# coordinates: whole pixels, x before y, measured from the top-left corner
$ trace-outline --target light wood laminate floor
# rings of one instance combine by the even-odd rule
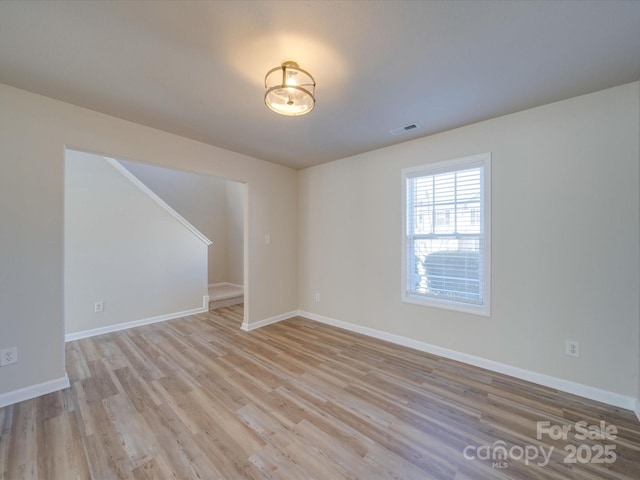
[[[0,409],[0,478],[4,480],[31,479],[63,480],[80,479],[340,479],[640,479],[640,424],[632,413],[297,317],[250,332],[241,332],[242,306],[235,306],[204,314],[67,343],[66,352],[71,388]],[[585,426],[591,426],[591,436],[608,434],[608,438],[580,438]]]

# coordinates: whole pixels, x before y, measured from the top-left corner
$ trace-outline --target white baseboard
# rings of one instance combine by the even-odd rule
[[[195,314],[204,313],[209,311],[209,295],[203,296],[203,307],[179,312],[178,312],[127,322],[97,328],[78,332],[70,333],[65,335],[65,342],[71,341],[103,334],[110,333],[127,329],[174,319]]]
[[[502,363],[408,338],[382,331],[342,321],[305,311],[298,310],[281,314],[249,324],[244,321],[240,329],[248,332],[272,324],[298,316],[322,323],[369,336],[414,349],[454,360],[524,380],[561,391],[629,410],[634,412],[640,421],[640,401],[636,398],[619,394],[598,388],[539,373]],[[129,322],[66,335],[65,341],[69,341],[182,317],[208,311],[209,297],[203,296],[203,309],[196,309]],[[15,393],[0,395],[0,407],[5,396]],[[24,390],[38,389],[39,385]],[[51,391],[66,387],[62,386]]]
[[[298,315],[298,311],[292,311],[287,313],[286,313],[248,324],[244,320],[241,329],[245,331],[250,331],[259,328],[288,319],[289,319]]]
[[[69,377],[65,374],[63,377],[9,392],[4,394],[0,394],[0,408],[44,395],[70,387]]]
[[[640,421],[640,406],[637,399],[598,388],[531,371],[464,353],[378,330],[353,324],[304,311],[299,311],[297,315],[316,321],[404,346],[428,353],[440,356],[524,380],[561,391],[629,410],[634,411]]]

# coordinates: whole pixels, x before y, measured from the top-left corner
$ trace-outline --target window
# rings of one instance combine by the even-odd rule
[[[402,175],[404,187],[404,240],[402,301],[457,310],[484,315],[490,315],[490,153],[420,166],[403,170]]]

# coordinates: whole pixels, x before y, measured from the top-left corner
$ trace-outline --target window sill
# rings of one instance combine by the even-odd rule
[[[401,299],[402,303],[409,303],[423,306],[450,310],[473,314],[476,315],[490,317],[490,309],[489,305],[475,305],[458,302],[432,297],[428,297],[419,295],[404,293]]]

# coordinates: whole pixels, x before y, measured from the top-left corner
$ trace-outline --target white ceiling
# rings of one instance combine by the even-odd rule
[[[303,168],[497,116],[618,85],[640,79],[640,1],[111,1],[51,1],[0,1],[0,82],[293,168]],[[265,72],[286,60],[294,60],[316,77],[316,107],[308,116],[293,118],[277,116],[263,105]],[[417,121],[421,128],[394,138],[388,131]]]

